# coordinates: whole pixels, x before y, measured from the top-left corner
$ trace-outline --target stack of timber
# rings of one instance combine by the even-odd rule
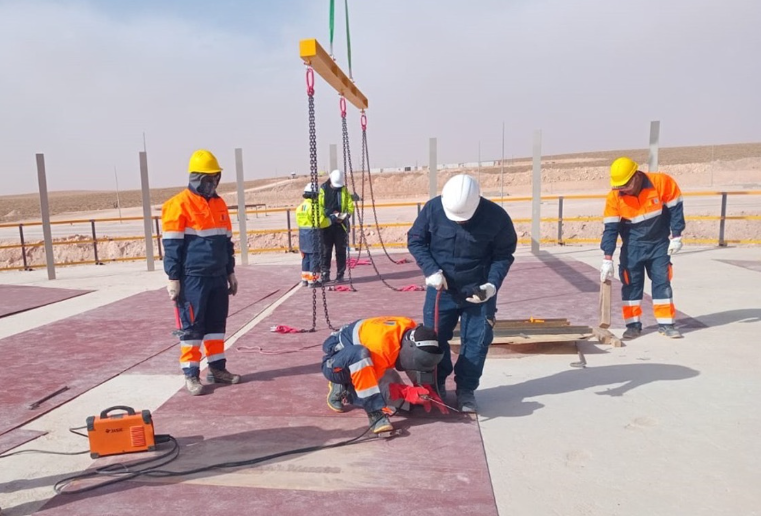
[[[569,319],[539,319],[533,317],[529,319],[511,320],[496,320],[494,328],[494,338],[490,352],[490,356],[497,354],[527,353],[562,352],[576,352],[575,345],[577,341],[586,340],[593,336],[593,328],[587,326],[571,325]],[[450,343],[453,352],[459,352],[460,344],[460,329],[459,324],[455,329],[453,338]]]

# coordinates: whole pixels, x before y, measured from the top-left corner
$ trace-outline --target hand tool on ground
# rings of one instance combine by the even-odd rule
[[[585,357],[583,353],[579,347],[577,342],[576,346],[578,355],[578,356],[580,360],[577,362],[570,363],[571,367],[580,368],[585,368],[587,364]]]
[[[421,395],[420,398],[440,405],[446,408],[455,412],[461,412],[461,411],[440,401],[436,400],[430,396],[428,395]]]
[[[44,397],[28,405],[28,409],[32,410],[37,408],[44,402],[68,390],[68,386],[65,386]]]

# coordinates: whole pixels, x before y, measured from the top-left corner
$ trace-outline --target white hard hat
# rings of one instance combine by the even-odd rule
[[[345,177],[343,172],[338,169],[334,169],[330,174],[330,182],[333,187],[338,188],[345,186]]]
[[[447,218],[453,221],[460,222],[469,220],[474,214],[480,202],[480,188],[478,182],[471,176],[464,174],[452,176],[443,187],[441,198],[444,211]]]
[[[315,188],[315,184],[314,186],[311,182],[307,184],[304,189],[304,193],[311,193],[316,191]]]

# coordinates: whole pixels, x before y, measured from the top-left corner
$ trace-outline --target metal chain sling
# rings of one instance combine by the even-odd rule
[[[318,224],[319,218],[319,197],[318,174],[317,149],[314,97],[314,72],[312,68],[308,66],[306,74],[308,101],[309,127],[310,176],[311,176],[312,191],[317,194],[317,198],[312,201],[312,227],[317,230],[318,237],[317,241],[318,249],[319,264],[321,265],[324,257],[322,231]],[[326,323],[331,330],[336,330],[332,325],[330,320],[324,283],[321,281],[321,289],[322,301]],[[317,291],[315,287],[312,290],[312,326],[310,332],[316,331],[317,319]]]
[[[395,291],[401,291],[401,290],[389,284],[382,276],[372,256],[365,232],[364,227],[363,215],[364,211],[364,198],[361,198],[362,209],[354,212],[358,214],[360,241],[359,253],[361,253],[362,245],[366,248],[368,257],[379,280],[388,288]],[[352,185],[352,189],[356,192],[349,143],[349,139],[345,113],[345,101],[342,96],[343,103],[342,106],[342,132],[343,148],[344,166],[349,172]],[[367,122],[366,115],[362,112],[363,140],[363,166],[366,153],[366,130]],[[363,194],[364,192],[364,165],[362,172],[363,176]],[[352,283],[351,290],[355,290]],[[347,266],[350,270],[349,264]]]

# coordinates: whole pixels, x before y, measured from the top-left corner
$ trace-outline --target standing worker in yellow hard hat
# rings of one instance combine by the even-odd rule
[[[224,345],[230,295],[237,294],[238,283],[234,273],[235,264],[231,222],[226,202],[216,194],[222,171],[215,156],[207,150],[197,150],[191,157],[188,169],[190,175],[188,188],[166,201],[162,209],[163,243],[165,251],[164,268],[168,278],[167,289],[178,310],[181,324],[181,366],[185,376],[187,390],[193,395],[203,394],[203,386],[200,381],[201,346],[203,343],[209,369],[206,380],[211,383],[236,384],[241,378],[227,371]]]
[[[615,160],[610,168],[612,189],[608,194],[604,211],[604,230],[601,242],[604,259],[601,268],[601,282],[613,278],[613,256],[619,234],[622,240],[619,275],[622,282],[623,316],[626,326],[623,339],[637,338],[642,332],[641,313],[641,301],[643,297],[645,271],[651,280],[654,314],[661,334],[671,338],[682,338],[681,334],[675,327],[675,309],[671,284],[672,272],[671,255],[678,252],[682,247],[681,237],[685,227],[682,196],[679,186],[673,178],[663,173],[639,171],[637,163],[625,156]]]

